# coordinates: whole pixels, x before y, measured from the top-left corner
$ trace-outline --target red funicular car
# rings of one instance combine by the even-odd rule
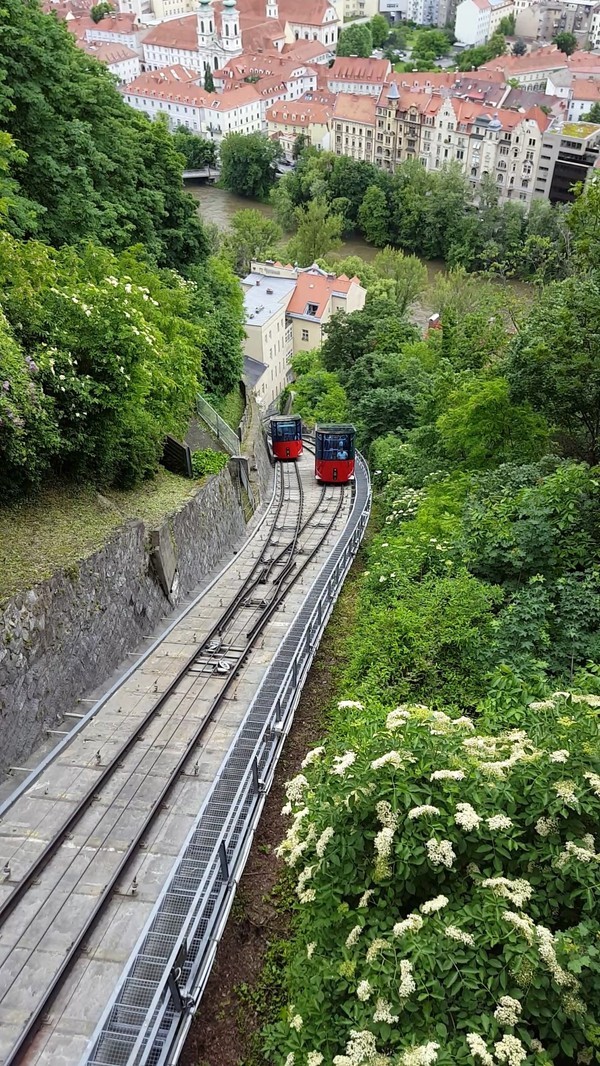
[[[355,441],[356,431],[354,426],[346,424],[322,424],[316,426],[315,435],[315,473],[317,480],[334,483],[342,483],[353,479],[355,464]]]
[[[294,415],[280,415],[271,417],[270,422],[273,455],[277,459],[283,460],[296,459],[301,455],[303,450],[302,429],[302,424],[300,416]]]

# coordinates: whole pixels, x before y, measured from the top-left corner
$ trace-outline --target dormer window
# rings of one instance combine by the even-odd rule
[[[308,316],[316,317],[318,312],[318,305],[313,303],[308,303],[306,309],[305,314],[310,315]]]

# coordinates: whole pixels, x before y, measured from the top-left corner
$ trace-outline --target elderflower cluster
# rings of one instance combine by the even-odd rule
[[[548,757],[550,762],[559,763],[565,763],[568,759],[570,754],[568,750],[562,749],[551,752]]]
[[[407,998],[409,996],[416,990],[416,984],[412,975],[412,966],[409,960],[401,960],[400,965],[400,974],[401,978],[399,988],[399,995],[401,999]]]
[[[362,1002],[367,1001],[371,996],[373,992],[373,988],[368,980],[364,980],[359,983],[357,990],[357,998]]]
[[[395,751],[391,751],[376,759],[371,762],[371,768],[375,770],[382,768],[383,766],[390,765],[397,769],[402,768],[405,764],[405,760],[399,752]]]
[[[539,711],[552,710],[556,705],[554,699],[546,699],[548,700],[537,701],[533,701],[528,704],[529,708],[533,710]]]
[[[495,1043],[494,1047],[496,1057],[498,1061],[507,1063],[507,1066],[519,1066],[527,1057],[527,1053],[522,1043],[517,1037],[510,1035],[505,1035],[501,1041]]]
[[[327,827],[322,833],[317,842],[315,850],[318,857],[323,858],[327,845],[334,835],[334,831],[332,827]]]
[[[567,842],[563,851],[556,860],[556,866],[561,869],[569,860],[572,857],[584,863],[596,862],[600,862],[600,855],[595,855],[595,846],[594,837],[589,834],[584,838],[583,847],[577,845],[572,841]]]
[[[493,893],[499,897],[506,898],[516,906],[521,908],[527,900],[531,897],[533,890],[531,885],[524,879],[517,879],[513,880],[503,877],[497,877],[493,878],[488,878],[481,881],[481,887],[492,889]]]
[[[307,956],[310,960],[313,955],[316,948],[316,942],[309,942],[306,947]]]
[[[521,1003],[517,1000],[509,996],[504,996],[500,998],[498,1006],[494,1012],[494,1017],[500,1024],[510,1026],[518,1025],[522,1009]]]
[[[468,832],[478,828],[481,821],[480,817],[474,809],[471,804],[467,803],[457,803],[456,813],[454,817],[455,823]]]
[[[363,704],[357,701],[348,700],[344,700],[338,702],[337,706],[339,710],[346,709],[355,709],[362,710],[364,709]]]
[[[510,829],[513,824],[512,820],[507,816],[500,814],[487,818],[487,825],[491,831]]]
[[[404,706],[400,706],[387,714],[386,721],[386,730],[392,732],[396,729],[403,727],[410,718],[411,716],[409,711]]]
[[[305,890],[306,883],[312,876],[315,866],[307,866],[301,872],[298,878],[296,889],[299,898]]]
[[[305,768],[317,761],[325,754],[325,747],[321,746],[309,751],[301,762],[301,768]]]
[[[502,915],[503,920],[507,922],[511,925],[526,939],[529,944],[533,944],[535,937],[535,925],[532,919],[525,914],[519,914],[509,911],[504,911]]]
[[[577,808],[578,806],[578,801],[575,789],[575,783],[572,781],[564,780],[554,784],[554,789],[559,797],[563,800],[566,806]]]
[[[440,1046],[438,1043],[428,1042],[427,1044],[411,1048],[401,1056],[400,1063],[404,1066],[430,1066],[437,1061],[437,1052]]]
[[[379,997],[376,1002],[376,1006],[373,1018],[374,1023],[385,1022],[391,1025],[396,1023],[399,1019],[399,1015],[393,1014],[391,1005],[385,1000]]]
[[[561,987],[575,989],[579,987],[579,983],[575,977],[564,970],[558,962],[555,949],[555,942],[553,934],[545,927],[538,925],[536,928],[536,936],[539,954],[542,960],[551,974],[556,983]]]
[[[345,943],[346,948],[350,949],[355,945],[359,938],[363,930],[363,927],[359,925],[355,925],[347,937]]]
[[[440,815],[440,810],[436,806],[425,804],[411,809],[408,813],[408,818],[412,820],[423,816],[432,815]]]
[[[294,1066],[295,1062],[295,1054],[292,1052],[287,1055],[284,1066]]]
[[[455,853],[450,842],[446,840],[439,841],[433,838],[426,842],[426,847],[429,859],[434,866],[442,865],[450,869],[456,857]]]
[[[366,958],[367,963],[371,963],[375,961],[380,952],[388,946],[387,941],[382,938],[376,938],[372,943],[367,951]]]
[[[536,823],[535,828],[536,832],[542,837],[546,837],[558,829],[558,823],[556,819],[552,818],[540,817]]]
[[[461,943],[470,947],[475,947],[475,941],[472,935],[462,930],[456,926],[450,925],[445,928],[444,932],[445,936]]]
[[[363,894],[360,899],[358,905],[358,909],[362,909],[367,908],[369,900],[374,893],[374,889],[367,889]]]
[[[423,927],[423,919],[417,914],[411,914],[405,919],[395,924],[393,928],[393,933],[395,937],[400,937],[410,932],[417,932]]]
[[[343,756],[334,756],[334,764],[329,772],[332,774],[341,776],[345,775],[347,769],[352,766],[356,759],[356,753],[352,751],[348,751]]]
[[[461,770],[455,770],[445,769],[443,770],[434,771],[430,776],[430,781],[443,780],[453,780],[460,781],[465,778],[465,773]]]
[[[346,1055],[335,1056],[333,1060],[333,1066],[364,1066],[373,1062],[377,1055],[376,1040],[374,1035],[369,1031],[364,1031],[350,1030],[350,1036],[351,1038],[346,1047]]]
[[[308,786],[308,780],[303,774],[299,774],[289,781],[287,783],[285,787],[285,793],[288,800],[293,803],[298,803],[302,801],[304,789]]]
[[[324,1055],[317,1051],[313,1051],[308,1054],[307,1061],[307,1066],[320,1066],[324,1061]]]
[[[595,795],[600,796],[600,775],[590,772],[586,772],[583,776],[589,783]]]
[[[443,895],[438,895],[437,897],[422,904],[419,908],[422,914],[429,915],[435,913],[447,906],[449,899]]]
[[[393,811],[391,806],[388,801],[383,800],[378,802],[376,805],[376,812],[378,819],[383,826],[387,828],[394,829],[397,827],[397,814]]]
[[[300,1031],[303,1027],[303,1020],[301,1016],[297,1013],[292,1015],[289,1023],[291,1028],[296,1031]]]
[[[469,1033],[466,1038],[467,1044],[472,1057],[479,1059],[484,1066],[495,1066],[493,1055],[490,1054],[484,1041],[479,1034]]]

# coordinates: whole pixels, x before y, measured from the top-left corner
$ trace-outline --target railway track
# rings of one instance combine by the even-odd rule
[[[192,784],[200,777],[200,759],[207,730],[214,726],[265,632],[329,538],[346,506],[350,489],[311,486],[312,499],[307,501],[299,464],[278,464],[276,492],[261,542],[254,557],[240,561],[239,586],[229,597],[222,597],[207,630],[179,660],[173,676],[159,677],[129,715],[118,720],[100,747],[75,772],[63,795],[68,813],[57,821],[55,811],[50,833],[39,793],[32,809],[44,815],[28,824],[28,803],[4,811],[0,831],[5,876],[0,903],[0,1031],[8,1035],[0,1044],[0,1064],[12,1066],[29,1059],[28,1050],[109,905],[121,893],[134,898],[140,890],[134,866],[169,808],[171,798],[183,781]],[[80,753],[86,738],[79,738]]]

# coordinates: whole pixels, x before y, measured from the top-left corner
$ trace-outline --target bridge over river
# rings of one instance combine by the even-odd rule
[[[276,465],[271,498],[242,549],[110,690],[0,806],[0,973],[0,1064],[42,1066],[165,1066],[176,1062],[194,1013],[202,1010],[201,998],[271,780],[310,664],[340,588],[363,535],[370,508],[370,477],[360,456],[354,485],[318,486],[312,473],[313,458],[308,447],[299,463]]]

